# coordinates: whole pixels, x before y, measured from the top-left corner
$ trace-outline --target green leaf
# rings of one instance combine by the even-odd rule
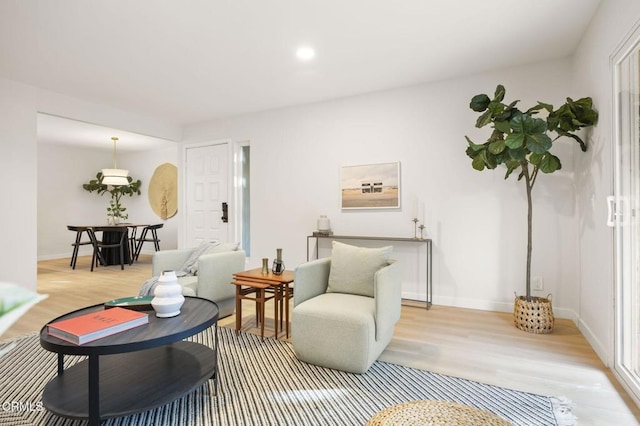
[[[559,118],[552,115],[549,115],[547,118],[548,130],[551,131],[556,131],[557,128],[559,124]]]
[[[586,152],[587,151],[587,147],[584,141],[577,135],[570,133],[562,131],[558,131],[558,134],[562,136],[566,136],[571,138],[575,140],[579,144],[582,151],[582,152]]]
[[[545,133],[547,130],[547,124],[543,119],[535,118],[533,120],[532,118],[532,123],[530,129],[529,128],[529,133]]]
[[[476,152],[485,149],[485,145],[481,144],[476,144],[472,141],[471,141],[469,137],[465,136],[470,148],[474,151]]]
[[[489,144],[488,149],[490,153],[495,154],[499,154],[504,151],[506,147],[505,142],[504,140],[498,140]]]
[[[533,152],[533,153],[542,154],[546,152],[550,149],[552,145],[552,141],[550,137],[543,133],[538,133],[536,134],[528,135],[526,138],[526,148]]]
[[[529,134],[540,133],[544,133],[547,129],[546,123],[543,119],[539,119],[531,117],[530,115],[525,113],[515,116],[510,122],[510,126],[513,131],[519,133]]]
[[[525,160],[527,153],[526,149],[523,147],[516,149],[511,149],[508,151],[511,158],[513,160],[520,162],[524,160]]]
[[[498,84],[495,91],[494,96],[494,101],[501,102],[504,98],[506,91],[503,85],[499,84]]]
[[[544,109],[548,112],[551,113],[553,110],[553,105],[547,103],[539,102],[538,102],[536,106],[533,107],[529,110],[539,110]]]
[[[506,136],[505,143],[507,147],[511,149],[515,149],[519,148],[523,146],[525,141],[525,135],[521,133],[511,133]]]
[[[532,121],[532,117],[527,114],[521,114],[512,118],[510,122],[510,127],[514,132],[521,133],[525,133],[525,127],[530,126],[530,122]]]
[[[479,155],[475,157],[472,162],[472,167],[476,170],[480,171],[484,170],[485,166],[485,163],[481,155]]]
[[[505,175],[505,179],[506,179],[511,175],[513,171],[519,167],[520,167],[520,162],[512,160],[506,163],[507,169],[507,171]]]
[[[507,121],[494,121],[494,129],[495,129],[503,133],[507,134],[511,132],[511,128],[509,122]]]
[[[505,108],[505,105],[500,102],[497,102],[493,101],[489,103],[488,109],[491,113],[492,116],[495,116],[503,112]]]
[[[575,101],[574,102],[571,98],[567,98],[567,102],[569,103],[573,103],[574,105],[579,106],[585,109],[593,109],[593,105],[592,98],[590,97],[584,97],[586,98],[581,98]]]
[[[559,158],[554,155],[550,153],[546,153],[543,158],[540,165],[540,170],[544,173],[552,173],[557,170],[561,169],[561,163]]]
[[[497,161],[495,156],[488,151],[486,150],[481,152],[481,154],[480,154],[485,162],[485,166],[490,169],[495,169],[497,165]]]
[[[505,149],[501,152],[496,154],[494,154],[495,158],[497,164],[502,164],[510,160],[511,158],[509,154],[507,149]]]
[[[480,128],[490,123],[492,119],[492,115],[490,110],[486,110],[480,117],[479,116],[476,122],[476,127]]]
[[[481,94],[473,97],[469,105],[470,108],[474,111],[478,112],[482,112],[486,110],[488,106],[491,101],[487,95],[485,94]]]
[[[507,106],[504,111],[500,114],[494,117],[494,121],[510,121],[514,116],[519,115],[523,113],[514,106],[520,101],[516,100]]]
[[[535,165],[539,165],[543,157],[543,154],[533,153],[529,155],[529,161],[530,163]]]
[[[543,108],[540,104],[537,105],[530,108],[524,112],[525,114],[532,115],[537,114],[539,110],[543,109]]]

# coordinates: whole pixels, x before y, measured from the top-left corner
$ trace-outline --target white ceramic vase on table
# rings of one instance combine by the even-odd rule
[[[175,271],[163,271],[154,290],[154,297],[150,303],[156,312],[156,317],[167,318],[179,315],[180,311],[185,299],[182,293],[182,288],[178,282]]]

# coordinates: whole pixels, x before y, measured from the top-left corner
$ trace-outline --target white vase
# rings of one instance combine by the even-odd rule
[[[167,318],[176,316],[180,314],[180,309],[183,304],[185,299],[182,293],[182,288],[178,282],[175,271],[163,271],[154,290],[154,297],[150,303],[156,312],[156,317]]]
[[[326,215],[321,215],[317,222],[317,225],[318,231],[323,231],[325,232],[330,231],[330,221]]]

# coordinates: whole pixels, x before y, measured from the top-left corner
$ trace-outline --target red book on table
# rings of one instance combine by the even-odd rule
[[[66,341],[79,345],[124,331],[148,323],[148,314],[142,312],[116,307],[113,308],[95,312],[47,324],[47,330],[48,334]]]

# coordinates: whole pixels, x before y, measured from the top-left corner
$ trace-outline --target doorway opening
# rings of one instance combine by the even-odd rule
[[[251,208],[250,187],[250,145],[248,141],[236,143],[234,159],[235,165],[235,169],[234,173],[235,177],[236,205],[235,212],[236,210],[236,234],[248,258],[251,256],[251,231],[250,212]]]

